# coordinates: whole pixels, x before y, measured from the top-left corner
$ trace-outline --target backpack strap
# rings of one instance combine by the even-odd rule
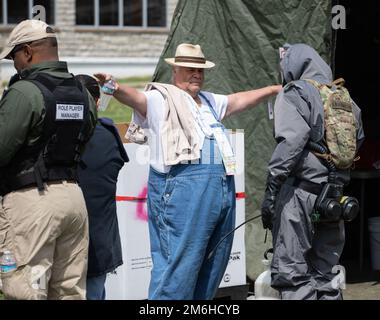
[[[306,79],[304,80],[310,83],[319,89],[320,89],[324,86],[326,86],[330,88],[335,87],[333,86],[340,87],[344,86],[345,82],[346,81],[342,78],[338,78],[330,83],[324,84],[322,84],[316,81],[317,80],[310,79]]]
[[[319,90],[321,90],[321,89],[324,85],[320,83],[315,80],[311,79],[303,79],[306,81],[310,83],[314,86]]]
[[[324,135],[322,142],[324,143],[317,143],[310,140],[308,144],[308,148],[316,157],[320,159],[323,164],[331,171],[332,167],[331,168],[330,164],[333,163],[331,154],[326,146],[325,136]],[[322,88],[325,84],[321,84],[315,80],[311,79],[306,79],[304,80],[308,82],[311,84],[320,92]],[[335,84],[332,83],[330,84],[326,84],[329,88]],[[322,98],[322,103],[324,106],[324,102]]]
[[[331,83],[337,86],[344,86],[345,82],[346,81],[342,78],[339,78],[335,80]]]

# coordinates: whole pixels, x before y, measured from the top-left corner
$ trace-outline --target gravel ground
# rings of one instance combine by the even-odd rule
[[[380,281],[369,281],[371,282],[367,282],[347,284],[345,290],[343,290],[343,294],[344,300],[380,300]]]

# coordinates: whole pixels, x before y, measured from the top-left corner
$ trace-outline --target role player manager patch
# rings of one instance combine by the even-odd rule
[[[84,106],[85,105],[79,104],[73,104],[57,103],[56,106],[56,120],[83,120]]]

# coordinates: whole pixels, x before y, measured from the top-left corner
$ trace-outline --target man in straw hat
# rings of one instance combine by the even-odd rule
[[[210,299],[214,297],[228,263],[233,239],[229,237],[222,242],[210,259],[206,257],[222,237],[235,226],[235,188],[234,184],[235,156],[220,121],[225,117],[255,106],[262,101],[278,92],[282,86],[271,86],[260,89],[224,95],[202,91],[205,70],[214,67],[214,63],[206,59],[199,45],[183,43],[177,46],[174,58],[164,59],[167,63],[173,66],[173,85],[158,83],[148,84],[146,92],[140,92],[126,85],[118,85],[114,95],[117,100],[134,108],[134,122],[149,130],[149,141],[151,152],[151,165],[148,184],[148,209],[150,240],[153,265],[149,290],[149,299]],[[101,83],[110,78],[110,75],[96,74]]]
[[[88,227],[87,212],[83,194],[77,183],[76,168],[86,141],[90,138],[96,123],[96,108],[93,100],[87,91],[68,71],[66,63],[59,61],[56,35],[51,27],[42,21],[26,20],[18,24],[11,33],[1,54],[0,59],[12,59],[18,73],[12,79],[0,102],[0,167],[3,199],[0,214],[0,254],[6,250],[11,252],[15,258],[17,267],[11,271],[0,274],[6,299],[85,299],[85,284],[87,265],[88,241]]]

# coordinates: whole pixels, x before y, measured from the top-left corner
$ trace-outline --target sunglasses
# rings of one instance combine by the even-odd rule
[[[28,42],[30,43],[25,43],[16,45],[10,53],[9,56],[13,61],[15,57],[15,54],[19,51],[23,50],[26,46],[31,44],[33,42]]]
[[[22,50],[26,45],[24,44],[19,44],[21,45],[16,45],[12,51],[10,52],[9,56],[13,61],[15,57],[15,55],[17,52]]]

